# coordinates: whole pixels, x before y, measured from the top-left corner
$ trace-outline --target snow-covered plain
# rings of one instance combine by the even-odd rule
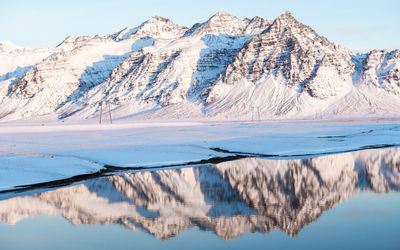
[[[273,159],[300,158],[371,148],[400,146],[400,126],[398,121],[303,121],[269,122],[265,121],[219,122],[180,121],[163,122],[149,121],[109,124],[97,124],[92,121],[84,123],[72,122],[56,122],[4,123],[0,124],[0,191],[11,190],[18,186],[60,180],[83,174],[97,173],[106,166],[135,168],[140,167],[164,167],[197,162],[215,157],[224,157],[237,155],[269,157]]]

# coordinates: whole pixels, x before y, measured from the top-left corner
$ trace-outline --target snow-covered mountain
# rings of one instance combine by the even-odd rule
[[[82,184],[36,194],[16,197],[0,201],[0,221],[7,224],[14,224],[23,219],[37,215],[62,216],[74,224],[118,224],[132,230],[143,230],[162,240],[168,239],[193,226],[213,231],[218,236],[229,241],[247,232],[259,232],[264,233],[279,229],[292,236],[296,236],[306,225],[318,219],[322,213],[359,192],[383,192],[400,191],[400,148],[378,150],[367,150],[336,155],[331,155],[308,159],[282,160],[273,160],[253,158],[247,158],[218,164],[214,166],[210,166],[131,173],[90,180]]]
[[[128,27],[118,32],[104,36],[67,38],[55,48],[45,49],[20,48],[8,42],[0,42],[0,119],[6,120],[45,115],[55,115],[62,119],[69,117],[87,118],[97,116],[103,102],[110,103],[114,117],[119,118],[135,115],[144,118],[214,117],[218,119],[249,119],[256,113],[262,119],[297,118],[316,118],[382,116],[398,116],[400,108],[400,51],[374,51],[364,54],[356,54],[318,34],[311,28],[298,21],[288,11],[272,21],[259,17],[240,19],[227,13],[219,12],[203,23],[199,23],[190,28],[182,27],[165,18],[156,16],[136,27]]]

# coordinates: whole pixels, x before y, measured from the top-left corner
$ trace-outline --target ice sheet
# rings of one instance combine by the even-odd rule
[[[0,125],[0,187],[4,190],[16,186],[44,182],[66,178],[81,174],[98,172],[105,164],[117,167],[158,167],[197,161],[214,157],[221,157],[235,154],[216,151],[212,148],[219,148],[226,151],[256,154],[276,155],[280,157],[301,158],[317,155],[356,150],[366,148],[395,146],[400,144],[400,127],[397,122],[384,122],[380,121],[368,122],[259,122],[163,122],[102,125],[96,124],[63,124],[59,123],[49,124],[32,124],[26,125],[6,123]]]

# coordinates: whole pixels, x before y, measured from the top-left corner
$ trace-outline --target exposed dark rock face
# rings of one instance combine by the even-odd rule
[[[294,19],[290,13],[285,13],[279,17],[266,29],[247,43],[236,57],[233,63],[228,66],[223,79],[225,84],[234,84],[244,78],[252,82],[256,82],[264,76],[271,75],[285,79],[286,84],[293,86],[301,91],[306,91],[311,95],[318,98],[324,98],[335,95],[347,84],[351,84],[350,73],[354,71],[354,67],[351,59],[350,52],[320,36],[313,30]],[[328,79],[325,75],[330,74]]]
[[[114,109],[121,109],[117,116],[122,117],[134,114],[149,113],[149,117],[167,117],[171,112],[184,113],[185,117],[217,116],[222,118],[237,119],[246,117],[256,108],[262,118],[301,118],[319,115],[323,118],[335,116],[374,115],[398,114],[400,107],[400,52],[396,50],[390,52],[375,50],[363,55],[355,54],[319,35],[311,28],[298,21],[287,11],[272,22],[260,17],[240,19],[227,13],[219,12],[203,23],[196,24],[190,28],[182,27],[165,18],[156,16],[134,28],[126,28],[116,33],[104,36],[83,36],[76,38],[68,37],[54,49],[23,49],[8,43],[0,43],[0,113],[3,118],[10,119],[51,114],[56,114],[61,118],[72,116],[83,118],[95,116],[99,111],[99,104],[105,101],[111,103]],[[169,112],[152,112],[167,107]]]

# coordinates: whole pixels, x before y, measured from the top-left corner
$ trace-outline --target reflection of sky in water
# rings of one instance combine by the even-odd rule
[[[145,232],[139,231],[131,231],[119,226],[111,225],[102,226],[98,224],[92,226],[82,225],[72,225],[66,220],[60,217],[47,217],[41,216],[21,221],[15,226],[0,225],[0,239],[1,249],[56,249],[78,249],[82,248],[103,249],[141,249],[145,248],[164,249],[168,248],[187,249],[252,249],[256,248],[263,249],[280,249],[284,248],[307,249],[397,249],[400,244],[400,234],[398,228],[400,224],[400,193],[378,194],[368,192],[357,194],[348,200],[323,213],[321,217],[304,228],[295,239],[280,231],[274,231],[268,234],[248,233],[231,241],[225,241],[219,238],[211,232],[200,231],[197,227],[189,229],[166,241],[160,241]]]
[[[0,249],[124,249],[128,248],[183,249],[263,249],[267,248],[276,249],[289,248],[306,249],[396,249],[400,244],[398,229],[400,222],[400,155],[398,149],[385,149],[324,156],[307,159],[274,160],[258,158],[246,158],[207,166],[129,173],[87,180],[78,184],[42,192],[35,190],[17,194],[9,193],[0,198]]]

